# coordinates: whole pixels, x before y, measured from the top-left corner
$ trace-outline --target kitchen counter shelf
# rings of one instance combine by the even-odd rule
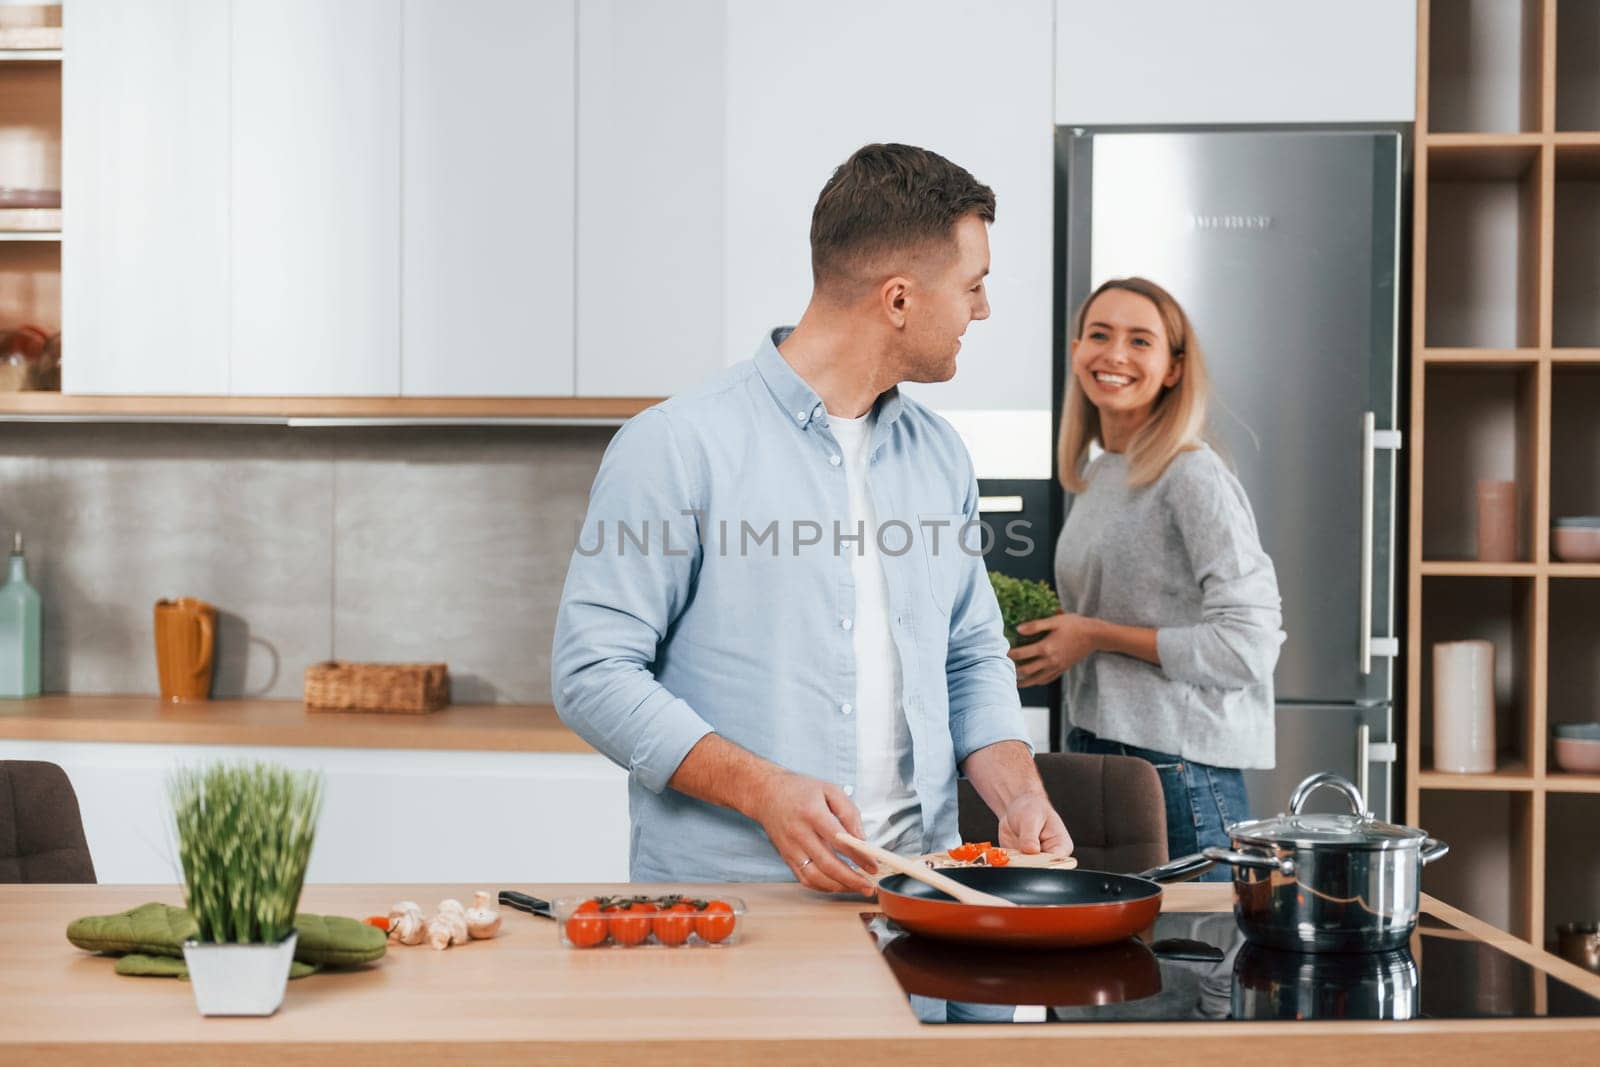
[[[1548,791],[1559,793],[1590,794],[1600,794],[1600,775],[1585,775],[1553,770],[1546,777],[1545,786]]]
[[[0,231],[0,242],[60,242],[63,234],[59,231],[17,231]]]
[[[859,918],[872,904],[822,897],[789,884],[708,887],[709,893],[738,895],[750,904],[741,944],[725,950],[636,949],[587,953],[561,948],[550,922],[507,910],[500,937],[447,950],[394,947],[380,963],[347,973],[324,973],[291,982],[279,1013],[271,1018],[201,1019],[185,983],[117,977],[109,961],[74,950],[61,935],[67,921],[80,915],[110,913],[154,899],[178,902],[177,886],[0,886],[0,935],[19,966],[0,969],[0,1030],[18,1062],[164,1064],[179,1060],[226,1061],[234,1067],[296,1063],[646,1063],[657,1065],[758,1062],[768,1066],[866,1061],[916,1065],[1134,1063],[1169,1067],[1236,1055],[1244,1041],[1260,1041],[1278,1057],[1298,1064],[1405,1063],[1495,1064],[1532,1058],[1543,1064],[1587,1062],[1600,1038],[1600,1019],[1561,1018],[1322,1022],[1318,1021],[921,1025]],[[477,885],[307,885],[305,910],[354,916],[382,910],[391,900],[465,897]],[[1421,909],[1549,975],[1600,996],[1600,979],[1424,895]],[[1185,884],[1166,888],[1169,911],[1226,910],[1232,891],[1227,885]],[[516,887],[547,897],[652,888],[536,884]]]
[[[1528,562],[1481,562],[1473,560],[1428,560],[1421,563],[1422,576],[1439,577],[1513,578],[1535,577],[1540,571],[1539,565]]]
[[[1600,349],[1594,348],[1556,348],[1551,351],[1551,358],[1554,363],[1561,364],[1600,364]]]
[[[467,751],[589,753],[593,750],[562,723],[549,705],[454,705],[430,714],[312,713],[296,700],[221,700],[188,704],[169,704],[148,696],[59,696],[0,702],[0,740],[310,747]]]
[[[1481,367],[1485,369],[1513,369],[1540,362],[1541,352],[1535,349],[1436,348],[1426,349],[1423,354],[1424,362],[1431,365],[1451,365],[1469,367]]]
[[[1501,151],[1510,153],[1523,152],[1538,148],[1550,138],[1539,132],[1506,133],[1494,132],[1424,132],[1419,135],[1419,142],[1433,150],[1445,149],[1449,150],[1485,152]]]
[[[1540,564],[1524,562],[1487,563],[1470,560],[1426,560],[1421,563],[1421,575],[1428,577],[1494,578],[1529,578],[1543,575],[1553,578],[1600,578],[1600,563],[1576,563],[1554,562]]]
[[[44,62],[59,63],[63,57],[63,52],[59,49],[0,49],[0,63],[39,63]]]
[[[1508,762],[1489,773],[1463,774],[1426,770],[1419,773],[1418,782],[1420,788],[1434,790],[1461,790],[1525,792],[1534,789],[1534,779],[1526,763],[1519,760]]]

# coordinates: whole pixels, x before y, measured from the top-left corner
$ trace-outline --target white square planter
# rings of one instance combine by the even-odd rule
[[[274,1014],[282,1002],[297,940],[297,930],[277,944],[232,944],[186,941],[183,950],[198,1011],[206,1016],[262,1016]]]

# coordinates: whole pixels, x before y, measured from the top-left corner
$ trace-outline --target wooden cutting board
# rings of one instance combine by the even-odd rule
[[[1048,853],[1025,854],[1015,849],[1006,849],[1011,861],[1007,866],[1016,867],[1065,869],[1072,869],[1078,866],[1077,857],[1069,856],[1063,857]],[[921,861],[931,863],[936,870],[973,866],[988,866],[952,860],[945,852],[929,853],[919,857]]]

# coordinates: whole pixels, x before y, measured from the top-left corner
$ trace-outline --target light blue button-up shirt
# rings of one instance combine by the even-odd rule
[[[899,696],[912,739],[912,784],[921,807],[924,852],[957,843],[957,767],[971,752],[999,741],[1028,741],[998,609],[979,550],[977,485],[966,448],[947,422],[893,388],[877,400],[866,476],[879,530],[857,530],[850,522],[846,477],[822,400],[776,350],[789,331],[777,330],[762,343],[755,357],[636,416],[617,433],[604,455],[563,590],[552,654],[553,696],[562,721],[630,773],[631,875],[637,881],[792,880],[792,875],[757,823],[736,812],[680,794],[667,784],[692,747],[710,731],[792,771],[853,788],[859,758],[892,759],[892,753],[858,754],[854,716],[840,710],[855,698],[853,536],[878,536],[901,684]]]

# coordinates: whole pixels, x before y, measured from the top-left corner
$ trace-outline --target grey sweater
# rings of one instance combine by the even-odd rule
[[[1268,768],[1275,763],[1272,676],[1281,642],[1281,605],[1273,565],[1261,547],[1251,508],[1240,483],[1211,449],[1205,447],[1178,455],[1153,484],[1135,489],[1127,485],[1128,462],[1124,454],[1102,453],[1087,468],[1087,490],[1072,497],[1055,556],[1056,579],[1063,611],[1156,630],[1160,667],[1120,654],[1097,652],[1070,670],[1063,680],[1069,721],[1104,738],[1223,767]]]

